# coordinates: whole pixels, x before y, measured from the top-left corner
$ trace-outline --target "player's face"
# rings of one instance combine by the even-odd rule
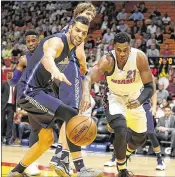
[[[26,45],[28,50],[29,50],[32,54],[37,47],[39,42],[39,41],[38,37],[35,35],[29,35],[27,36],[26,37]]]
[[[118,62],[123,63],[121,64],[125,64],[128,59],[130,51],[130,46],[128,42],[124,42],[126,43],[116,43],[114,47],[115,47],[115,51]]]
[[[85,25],[79,22],[76,22],[75,24],[71,26],[70,31],[70,38],[71,42],[74,46],[78,46],[84,41],[87,36],[88,32],[88,27],[89,29],[88,25]]]
[[[78,15],[79,16],[83,16],[87,18],[88,18],[89,22],[91,22],[95,16],[93,12],[88,10],[85,10],[84,12]]]

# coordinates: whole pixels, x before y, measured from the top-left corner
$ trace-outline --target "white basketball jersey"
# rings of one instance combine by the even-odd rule
[[[112,93],[119,95],[129,95],[133,93],[140,92],[140,91],[143,86],[143,85],[138,68],[137,67],[136,61],[138,50],[140,53],[140,50],[133,48],[132,47],[127,61],[123,69],[124,70],[120,70],[117,65],[116,56],[115,52],[116,51],[112,50],[112,53],[115,59],[115,66],[114,71],[111,76],[107,76],[107,83],[110,91],[112,91]]]

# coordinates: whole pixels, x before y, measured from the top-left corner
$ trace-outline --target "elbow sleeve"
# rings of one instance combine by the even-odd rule
[[[142,92],[138,98],[138,100],[140,103],[141,104],[142,104],[146,101],[151,98],[154,92],[154,88],[152,80],[151,82],[144,84],[144,88]]]

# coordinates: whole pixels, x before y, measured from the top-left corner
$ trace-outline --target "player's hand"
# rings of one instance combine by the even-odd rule
[[[153,108],[152,106],[151,111],[153,116],[157,115],[156,114],[156,108]]]
[[[7,80],[9,80],[13,78],[13,72],[8,72],[6,76],[7,76]]]
[[[64,82],[68,85],[71,86],[72,85],[71,82],[69,82],[65,75],[63,75],[65,74],[58,71],[57,71],[53,73],[52,74],[52,79],[57,79],[62,82]]]
[[[81,102],[80,100],[79,113],[82,114],[83,113],[90,108],[91,104],[91,102],[90,95],[86,94],[83,94],[82,97]]]
[[[134,109],[140,106],[140,102],[137,100],[131,100],[126,103],[127,109]]]

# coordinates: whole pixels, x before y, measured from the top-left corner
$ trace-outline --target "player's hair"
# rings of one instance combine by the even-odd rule
[[[75,18],[72,24],[73,25],[77,22],[79,22],[85,25],[88,25],[89,27],[90,22],[89,21],[86,17],[82,16],[79,16]]]
[[[96,15],[96,9],[92,3],[88,2],[82,2],[84,3],[79,3],[75,9],[73,15],[75,19],[79,14],[80,14],[84,12],[86,10],[92,11],[94,14],[95,17]]]
[[[127,42],[130,43],[130,39],[129,35],[125,32],[119,32],[119,33],[115,35],[114,42],[115,43],[123,43]]]
[[[25,37],[29,36],[30,35],[34,35],[38,37],[39,37],[39,33],[38,32],[33,30],[30,30],[25,33]]]

